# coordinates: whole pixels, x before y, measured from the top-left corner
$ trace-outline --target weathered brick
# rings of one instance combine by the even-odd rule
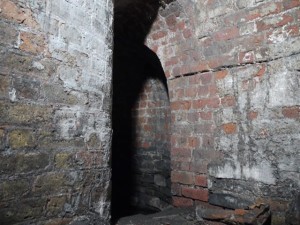
[[[198,200],[206,202],[208,201],[208,190],[206,189],[197,189],[185,187],[182,187],[182,195],[189,198],[196,200]]]
[[[23,51],[35,54],[40,54],[44,52],[46,48],[45,45],[45,38],[42,34],[38,35],[31,33],[25,32],[21,32],[20,34],[20,38],[22,42],[19,48]]]
[[[181,172],[173,171],[171,174],[171,181],[175,183],[190,184],[194,184],[195,182],[195,178],[193,173],[187,172]]]
[[[247,118],[247,119],[252,120],[256,119],[258,116],[258,112],[254,111],[250,111],[249,113],[248,111]]]
[[[237,129],[237,125],[234,123],[226,123],[228,124],[223,124],[222,127],[223,129],[226,134],[232,134],[236,133]]]
[[[203,187],[207,187],[208,183],[207,185],[207,176],[205,175],[196,175],[195,180],[195,185]]]
[[[173,205],[176,207],[190,207],[194,205],[192,204],[194,204],[192,199],[185,198],[183,197],[178,197],[174,196],[172,197],[173,201]]]
[[[23,179],[20,179],[16,180],[8,180],[1,182],[0,187],[0,196],[2,200],[2,201],[10,199],[14,199],[16,196],[20,198],[22,196],[30,191],[30,185],[29,181]],[[11,166],[13,166],[12,164]]]
[[[282,109],[282,113],[285,117],[289,118],[296,119],[300,117],[300,108],[297,106],[293,107],[286,107]]]
[[[1,12],[2,16],[7,19],[10,20],[12,20],[18,23],[22,24],[22,23],[30,27],[35,28],[37,27],[37,23],[32,16],[32,12],[28,9],[22,9],[12,1],[8,0],[2,0],[0,4]]]

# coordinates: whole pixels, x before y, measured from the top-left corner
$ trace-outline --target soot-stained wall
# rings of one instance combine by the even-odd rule
[[[111,128],[112,27],[112,2],[87,0],[81,1],[49,0],[42,1],[1,0],[0,6],[0,153],[0,224],[109,224],[110,214],[110,149],[112,133]]]
[[[161,60],[168,80],[171,106],[171,172],[173,202],[174,206],[192,206],[205,207],[209,203],[229,208],[242,208],[250,204],[263,202],[269,204],[273,213],[272,224],[288,224],[298,220],[289,215],[299,194],[300,158],[299,150],[300,136],[300,95],[299,77],[300,45],[299,28],[300,20],[299,13],[300,2],[291,0],[261,1],[207,0],[209,1],[177,0],[161,9],[147,41],[148,46],[155,51]]]
[[[112,166],[112,215],[114,219],[139,212],[146,212],[159,210],[169,205],[170,199],[170,171],[169,138],[168,127],[165,122],[169,120],[169,104],[166,78],[159,59],[155,53],[145,46],[144,42],[158,13],[159,1],[155,0],[140,1],[136,0],[120,0],[115,2],[114,39],[113,102],[113,125]]]

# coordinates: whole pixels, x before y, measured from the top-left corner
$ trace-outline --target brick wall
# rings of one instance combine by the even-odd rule
[[[158,18],[147,41],[148,45],[157,53],[161,60],[168,79],[171,107],[171,153],[172,171],[171,175],[173,200],[174,206],[190,206],[208,202],[226,207],[243,207],[248,204],[264,201],[270,204],[273,211],[273,224],[284,224],[286,210],[299,191],[299,132],[299,104],[299,60],[300,55],[299,20],[300,2],[295,0],[257,1],[210,0],[206,1],[176,0],[160,10]],[[229,202],[237,202],[230,206]]]
[[[0,224],[75,224],[77,220],[84,224],[109,224],[110,195],[109,197],[110,175],[109,165],[111,130],[110,119],[111,97],[111,56],[112,50],[111,43],[112,5],[111,1],[70,1],[52,0],[43,1],[1,0],[0,5],[0,159]]]
[[[160,80],[150,79],[145,84],[143,91],[140,95],[133,112],[133,118],[135,126],[134,130],[135,142],[133,154],[133,158],[135,175],[135,191],[133,195],[133,201],[136,206],[143,209],[156,210],[161,210],[170,205],[171,199],[170,164],[170,135],[169,131],[170,115],[170,111],[169,100],[164,87]]]

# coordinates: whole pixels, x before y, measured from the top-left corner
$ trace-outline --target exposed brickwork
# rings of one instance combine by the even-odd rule
[[[297,150],[299,142],[299,58],[300,48],[299,25],[299,1],[282,0],[276,1],[248,1],[244,0],[234,1],[190,1],[176,0],[161,10],[147,41],[148,45],[156,51],[161,60],[168,79],[171,107],[171,153],[173,202],[175,206],[192,205],[191,200],[207,201],[198,193],[199,187],[207,188],[213,193],[231,193],[236,197],[254,202],[262,196],[284,201],[291,201],[299,188],[299,176]],[[274,225],[284,221],[284,214],[288,206],[286,205],[281,208],[271,207],[274,212]],[[196,192],[187,194],[190,189]],[[234,184],[236,188],[229,187]],[[206,176],[209,181],[207,186]]]
[[[136,142],[133,153],[133,157],[135,164],[135,169],[136,189],[133,198],[136,206],[146,209],[163,209],[171,203],[170,156],[170,136],[169,132],[170,112],[169,100],[163,84],[159,80],[149,79],[146,83],[143,91],[140,95],[139,99],[135,108],[133,111],[135,128],[134,129]]]
[[[95,3],[90,1],[25,1],[1,0],[0,5],[0,145],[0,224],[73,224],[81,221],[85,224],[109,224],[110,216],[109,212],[110,204],[109,194],[110,178],[110,170],[109,166],[111,129],[110,125],[111,91],[111,38],[112,1],[99,1]]]

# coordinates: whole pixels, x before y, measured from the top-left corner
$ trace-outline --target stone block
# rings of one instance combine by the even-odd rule
[[[30,73],[31,71],[32,65],[34,61],[34,57],[30,55],[23,55],[19,53],[17,53],[13,51],[8,51],[10,52],[6,52],[0,55],[0,66],[6,68],[4,67],[9,67],[12,71],[26,73]]]
[[[44,207],[46,203],[46,199],[44,198],[37,198],[27,199],[28,198],[18,201],[18,207],[17,207],[11,203],[7,204],[5,208],[1,208],[0,211],[0,218],[1,224],[9,225],[10,224],[17,224],[18,222],[23,224],[27,224],[26,222],[33,219],[40,218],[43,214],[43,207]]]
[[[29,124],[38,125],[42,122],[46,122],[51,121],[53,109],[52,109],[48,107],[35,105],[25,104],[18,104],[12,105],[4,104],[2,109],[4,114],[1,115],[4,115],[0,120],[1,121],[11,124]],[[1,111],[1,102],[0,104],[0,113]]]
[[[12,78],[12,84],[10,88],[15,92],[15,99],[26,99],[35,100],[35,101],[39,99],[40,89],[40,82],[36,79],[31,77],[21,76],[16,76]],[[10,98],[11,100],[13,99],[11,98]]]
[[[165,177],[159,174],[155,174],[157,175],[154,175],[154,183],[159,186],[164,187],[166,187],[167,186],[166,179]]]
[[[210,193],[209,196],[209,202],[210,204],[219,206],[230,209],[246,209],[250,204],[251,206],[251,202],[247,200],[240,197],[235,196],[230,194],[218,193]]]
[[[7,76],[2,76],[0,73],[0,99],[8,99],[9,93],[9,88],[10,86],[9,81],[9,77]]]
[[[5,45],[8,46],[12,47],[16,45],[18,36],[18,33],[15,27],[10,26],[10,24],[3,21],[4,22],[0,22],[0,43]]]
[[[26,173],[45,169],[50,163],[49,160],[49,156],[45,153],[29,153],[25,154],[21,153],[23,154],[10,155],[0,156],[1,162],[0,167],[0,171],[5,174],[14,173]]]
[[[8,146],[13,149],[32,148],[36,146],[35,134],[33,130],[23,130],[19,129],[21,130],[14,130],[9,132],[8,137]]]
[[[74,153],[66,152],[64,153],[59,153],[55,155],[54,163],[55,167],[63,169],[71,168],[73,163],[73,159],[72,158],[74,157]]]
[[[44,98],[48,101],[46,102],[55,103],[61,103],[69,105],[84,105],[88,103],[89,101],[86,95],[83,93],[75,91],[70,91],[59,84],[53,84],[49,85],[44,85],[43,89],[44,91]]]
[[[65,214],[64,207],[67,201],[67,197],[65,196],[58,196],[56,197],[52,197],[47,200],[47,203],[45,211],[47,216],[56,216],[63,215]]]
[[[61,172],[57,172],[45,173],[36,177],[33,187],[32,191],[34,196],[40,196],[41,194],[46,195],[57,194],[57,193],[61,194],[66,193],[69,189],[71,185],[74,185],[73,188],[76,188],[76,183],[80,178],[78,173],[76,172],[70,172],[67,174],[64,172],[59,171]]]
[[[5,145],[5,130],[0,128],[0,150],[4,149]]]
[[[17,180],[6,180],[1,182],[0,187],[0,197],[2,201],[6,200],[10,200],[15,198],[16,197],[21,197],[30,191],[30,184],[28,180],[23,179],[19,179]]]
[[[300,194],[299,192],[291,202],[288,211],[286,213],[286,224],[289,225],[299,225],[300,223]]]

